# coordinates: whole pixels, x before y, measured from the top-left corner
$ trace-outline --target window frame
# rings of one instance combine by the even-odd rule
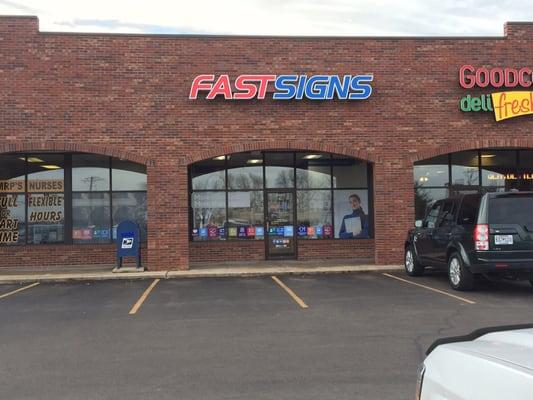
[[[366,174],[367,186],[363,187],[354,186],[352,187],[335,188],[333,184],[333,162],[335,153],[319,152],[328,156],[330,186],[318,188],[298,188],[297,181],[297,154],[314,152],[307,150],[261,150],[263,181],[262,188],[248,189],[229,189],[228,173],[229,167],[228,157],[235,153],[224,155],[225,184],[224,189],[207,189],[193,190],[192,183],[192,169],[195,163],[188,166],[188,188],[189,214],[188,231],[189,241],[197,243],[227,241],[231,242],[248,241],[252,242],[257,240],[245,238],[230,238],[226,230],[226,237],[215,240],[194,240],[192,233],[194,218],[192,204],[192,195],[196,192],[225,192],[226,196],[226,224],[229,213],[229,205],[228,198],[230,192],[240,192],[244,191],[251,192],[263,192],[264,199],[263,204],[264,213],[263,228],[267,217],[267,192],[282,192],[286,191],[293,193],[294,199],[294,222],[296,227],[298,218],[297,211],[297,191],[330,191],[331,195],[331,215],[333,234],[331,238],[323,238],[309,239],[299,238],[296,234],[296,240],[366,240],[364,239],[344,239],[335,237],[335,211],[334,209],[335,193],[339,191],[354,190],[366,190],[368,193],[368,209],[367,214],[369,217],[369,239],[374,240],[373,167],[372,163],[362,159],[352,158],[366,163]],[[268,188],[266,180],[266,153],[283,153],[291,155],[292,159],[293,179],[293,186],[289,188]],[[201,160],[196,163],[200,163],[208,160]],[[340,155],[349,159],[350,156]],[[241,153],[250,153],[248,152],[238,152]]]
[[[436,186],[434,185],[428,186],[420,185],[419,187],[413,179],[415,197],[417,189],[444,189],[448,190],[448,197],[452,197],[459,188],[460,185],[453,183],[452,170],[452,155],[461,152],[477,152],[478,183],[471,186],[480,194],[487,192],[496,192],[506,188],[506,185],[497,185],[491,186],[487,185],[483,178],[483,167],[482,154],[489,152],[494,152],[505,151],[514,153],[514,158],[515,162],[514,169],[514,173],[517,174],[517,179],[516,184],[519,188],[523,181],[521,175],[523,173],[524,169],[521,164],[521,157],[523,152],[532,150],[528,148],[511,148],[504,147],[500,148],[487,148],[463,150],[458,152],[448,153],[446,154],[448,161],[448,181],[446,185],[442,186]],[[432,158],[419,161],[413,165],[424,165],[424,162]],[[416,216],[416,209],[415,211],[415,218]]]
[[[116,241],[113,238],[113,193],[145,193],[148,197],[148,188],[145,190],[113,190],[112,174],[113,158],[115,157],[95,153],[75,152],[58,152],[34,151],[36,152],[4,153],[7,155],[13,155],[25,158],[24,177],[25,187],[25,191],[21,193],[2,193],[2,195],[23,195],[25,199],[25,215],[24,242],[19,244],[2,246],[3,247],[36,246],[79,245],[93,245],[95,246],[112,244]],[[39,194],[42,192],[28,192],[28,175],[29,171],[28,162],[28,157],[39,154],[48,154],[63,155],[63,179],[64,185],[62,193],[64,200],[63,241],[59,242],[34,244],[29,242],[28,203],[28,198],[29,194]],[[96,243],[92,242],[85,243],[81,242],[74,243],[72,230],[73,226],[73,193],[108,193],[109,197],[110,221],[109,220],[110,232],[110,236],[109,240]],[[91,192],[82,190],[73,191],[72,186],[72,157],[79,154],[102,156],[107,158],[107,166],[109,177],[109,190],[96,190]],[[147,243],[147,237],[141,237],[142,243]]]

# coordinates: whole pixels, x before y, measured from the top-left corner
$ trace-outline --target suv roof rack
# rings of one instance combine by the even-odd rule
[[[480,337],[490,333],[512,330],[529,329],[533,329],[533,323],[529,324],[507,325],[502,326],[490,327],[483,328],[475,330],[469,334],[460,336],[456,336],[445,338],[437,339],[434,343],[430,345],[426,352],[426,357],[437,347],[444,344],[460,342],[471,341],[478,339]]]

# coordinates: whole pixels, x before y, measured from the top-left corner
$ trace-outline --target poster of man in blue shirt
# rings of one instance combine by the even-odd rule
[[[349,197],[349,202],[352,209],[352,213],[344,215],[339,232],[339,238],[346,239],[352,239],[369,238],[369,233],[368,218],[361,206],[361,200],[358,194],[351,194]]]

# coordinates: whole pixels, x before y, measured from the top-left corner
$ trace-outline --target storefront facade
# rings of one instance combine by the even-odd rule
[[[129,218],[142,225],[144,261],[149,270],[184,269],[208,262],[290,259],[307,260],[347,259],[356,263],[401,264],[405,233],[433,199],[459,192],[479,190],[529,189],[533,178],[533,115],[531,78],[533,23],[507,23],[503,37],[483,38],[292,38],[79,34],[39,33],[36,17],[1,17],[0,21],[1,123],[0,138],[0,267],[105,264],[114,264],[114,233],[118,222]]]

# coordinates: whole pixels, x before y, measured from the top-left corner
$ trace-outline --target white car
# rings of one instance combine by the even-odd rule
[[[533,400],[533,324],[480,329],[465,336],[437,340],[427,351],[427,356],[421,367],[418,380],[416,398],[420,400]]]

